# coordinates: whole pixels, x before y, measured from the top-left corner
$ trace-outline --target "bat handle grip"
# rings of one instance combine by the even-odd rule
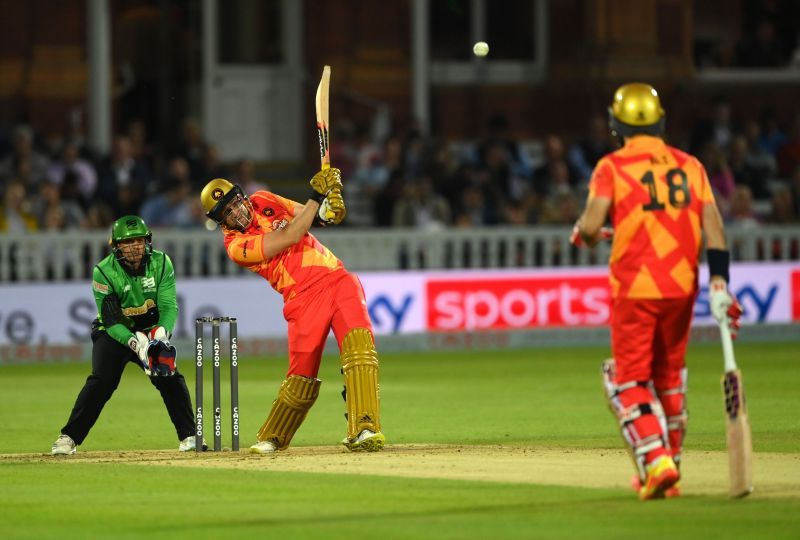
[[[724,321],[719,324],[720,334],[723,352],[724,364],[724,372],[730,372],[737,369],[734,353],[732,336],[727,321]]]

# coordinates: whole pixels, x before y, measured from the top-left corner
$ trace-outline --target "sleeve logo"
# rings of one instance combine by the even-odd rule
[[[108,286],[106,285],[93,280],[92,283],[92,287],[96,292],[104,294],[107,294],[109,290]]]

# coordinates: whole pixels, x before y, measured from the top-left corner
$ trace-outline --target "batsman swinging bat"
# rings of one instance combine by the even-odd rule
[[[729,461],[730,491],[730,497],[745,497],[753,491],[752,479],[752,449],[751,430],[748,418],[741,371],[737,367],[734,356],[733,345],[730,329],[725,320],[720,325],[720,329],[724,360],[724,373],[722,377],[722,386],[726,417],[726,432]]]
[[[330,66],[324,65],[323,72],[316,93],[316,116],[321,162],[321,168],[326,169],[330,167],[329,114],[329,91],[331,71]]]

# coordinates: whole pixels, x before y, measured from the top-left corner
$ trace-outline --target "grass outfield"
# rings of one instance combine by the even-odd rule
[[[288,538],[350,538],[366,535],[381,538],[619,538],[634,537],[693,538],[717,536],[748,538],[796,538],[800,523],[800,372],[796,344],[738,344],[737,357],[743,371],[756,453],[755,494],[742,501],[725,497],[724,429],[719,381],[722,363],[719,347],[700,345],[689,348],[689,423],[683,479],[685,497],[641,504],[625,486],[631,471],[599,386],[599,363],[608,353],[606,348],[564,348],[493,352],[386,354],[382,358],[383,427],[390,445],[382,455],[350,455],[332,446],[343,437],[345,428],[338,361],[330,357],[323,361],[321,396],[287,453],[272,457],[224,454],[179,456],[174,433],[158,394],[141,373],[129,366],[117,391],[76,456],[56,459],[47,455],[89,370],[89,365],[0,366],[0,394],[5,400],[0,445],[0,538],[224,538],[266,533]],[[264,419],[286,368],[284,358],[240,360],[240,386],[242,447],[249,445]],[[224,442],[230,444],[227,393],[223,400]],[[193,394],[193,368],[185,359],[181,365]],[[206,411],[212,396],[207,383]]]

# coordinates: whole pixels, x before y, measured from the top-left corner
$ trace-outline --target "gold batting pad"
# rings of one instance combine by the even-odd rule
[[[366,428],[376,433],[380,431],[379,391],[378,376],[378,359],[371,332],[365,328],[355,328],[346,335],[342,342],[341,363],[345,381],[347,414],[348,422],[348,438],[352,439],[358,436]]]
[[[257,441],[273,440],[276,444],[277,449],[282,450],[288,447],[294,435],[318,397],[321,380],[295,375],[291,375],[284,380],[280,387],[277,399],[273,403],[272,408],[266,421],[257,434]]]

